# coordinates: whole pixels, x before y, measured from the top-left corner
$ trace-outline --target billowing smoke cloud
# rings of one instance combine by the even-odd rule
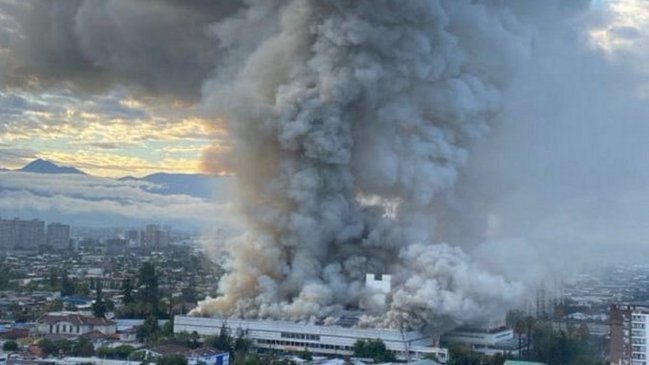
[[[5,83],[20,86],[33,84],[81,87],[86,90],[104,91],[117,83],[140,87],[148,91],[177,98],[192,99],[200,96],[200,86],[212,68],[219,64],[217,48],[209,38],[208,25],[235,12],[241,3],[235,0],[204,1],[200,0],[146,0],[140,1],[98,0],[8,1],[0,4],[4,33],[0,39],[3,48],[10,50],[3,59],[2,71]]]
[[[203,87],[207,105],[218,115],[226,115],[234,142],[226,161],[235,169],[242,192],[243,209],[251,229],[246,237],[235,240],[229,248],[232,255],[230,272],[221,282],[223,296],[203,302],[195,312],[304,320],[323,319],[360,303],[371,309],[363,322],[390,327],[436,327],[476,321],[498,314],[520,298],[522,287],[485,271],[459,248],[435,241],[436,199],[455,184],[460,168],[466,164],[470,146],[489,131],[490,123],[500,109],[503,90],[520,64],[525,64],[532,45],[531,31],[502,3],[467,1],[299,1],[250,1],[246,12],[213,26],[220,43],[229,46],[229,57],[242,66],[229,68]],[[373,295],[364,288],[364,273],[388,273],[396,275],[386,306],[371,302]],[[264,14],[269,32],[260,32],[260,38],[239,43],[236,35],[258,22],[259,14]]]

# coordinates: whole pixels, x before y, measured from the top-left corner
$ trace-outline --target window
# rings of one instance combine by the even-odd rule
[[[281,335],[282,338],[299,339],[314,341],[318,341],[320,340],[320,336],[319,335],[305,334],[296,333],[282,332]]]

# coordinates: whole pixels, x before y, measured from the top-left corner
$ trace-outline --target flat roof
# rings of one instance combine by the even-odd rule
[[[506,360],[504,364],[505,365],[548,365],[543,363],[537,362],[523,361],[517,360]]]

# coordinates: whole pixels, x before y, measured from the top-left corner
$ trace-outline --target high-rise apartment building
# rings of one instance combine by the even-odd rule
[[[145,227],[143,234],[143,243],[145,247],[152,248],[157,248],[168,245],[170,240],[169,237],[170,236],[169,232],[171,228],[166,225],[164,230],[159,227],[161,226],[154,224],[150,224]]]
[[[36,219],[32,220],[22,220],[18,218],[12,219],[0,219],[0,247],[4,249],[18,249],[23,250],[36,249],[40,246],[45,244],[45,226],[44,222]]]
[[[47,244],[55,249],[65,249],[69,247],[71,235],[70,234],[70,226],[58,223],[50,223],[47,227]]]
[[[610,306],[610,356],[611,364],[630,365],[646,365],[649,358],[649,353],[647,343],[649,336],[649,303],[645,304],[614,304]]]
[[[150,224],[146,225],[144,233],[144,245],[148,247],[158,247],[159,245],[160,225]]]
[[[13,249],[16,244],[16,233],[14,221],[10,220],[0,219],[0,249]]]

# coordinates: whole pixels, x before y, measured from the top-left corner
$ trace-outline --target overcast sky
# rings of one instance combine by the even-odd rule
[[[142,175],[156,171],[181,172],[196,172],[200,170],[200,152],[209,145],[218,146],[224,135],[212,123],[207,124],[199,109],[202,82],[217,63],[217,43],[209,36],[209,25],[232,12],[237,6],[236,1],[82,1],[76,0],[34,1],[0,0],[0,167],[16,168],[38,157],[78,167],[89,173],[102,176]]]
[[[0,0],[0,167],[16,168],[38,157],[81,168],[92,174],[105,176],[142,175],[155,171],[196,172],[201,170],[200,153],[209,146],[219,149],[227,145],[227,135],[213,121],[209,124],[201,111],[201,89],[205,80],[220,62],[219,45],[212,35],[211,25],[236,11],[239,6],[237,1],[140,1],[136,2],[67,0],[37,1]],[[648,6],[641,0],[621,0],[613,2],[597,0],[592,5],[595,10],[606,8],[610,16],[602,26],[593,29],[591,41],[609,53],[640,52],[646,47],[645,34]]]

